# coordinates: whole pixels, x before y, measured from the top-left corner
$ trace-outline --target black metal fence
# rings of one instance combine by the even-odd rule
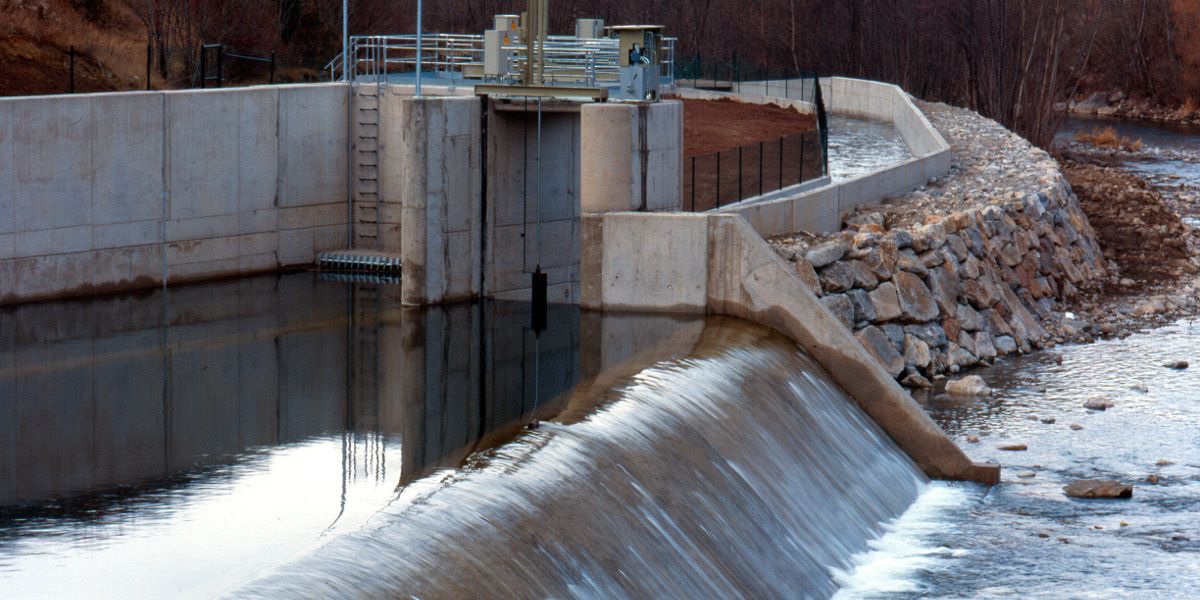
[[[222,87],[227,78],[226,59],[238,60],[253,64],[266,65],[269,72],[269,84],[275,84],[276,66],[276,55],[273,51],[267,56],[258,56],[239,51],[233,50],[222,44],[202,44],[199,56],[199,75],[198,79],[199,87],[204,88],[209,87],[210,83],[214,87]]]
[[[745,72],[734,63],[723,72],[732,78],[721,80],[722,66],[708,63],[709,71],[697,58],[682,69],[683,78],[677,79],[678,85],[735,93],[742,91],[759,95],[803,101],[814,105],[817,130],[763,141],[710,154],[685,158],[683,209],[695,212],[715,209],[822,177],[828,173],[828,118],[819,79],[815,74],[768,68],[750,70],[758,79],[740,79]]]
[[[684,209],[694,212],[701,212],[715,209],[822,177],[826,172],[820,133],[816,131],[809,131],[700,156],[685,158],[683,199]]]

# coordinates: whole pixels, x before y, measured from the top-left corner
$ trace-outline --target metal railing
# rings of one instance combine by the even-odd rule
[[[619,79],[620,54],[618,40],[608,38],[586,39],[569,36],[550,36],[544,44],[545,63],[544,72],[547,84],[615,84]],[[415,71],[417,67],[418,36],[410,34],[398,35],[352,36],[349,41],[349,61],[340,53],[324,67],[332,82],[345,78],[355,82],[363,78],[376,79]],[[484,37],[479,35],[451,34],[424,34],[420,42],[421,57],[420,68],[436,77],[453,80],[470,77],[484,79]],[[519,78],[524,66],[528,49],[524,44],[504,46],[502,50],[513,59],[506,73],[490,79],[513,82]],[[676,38],[663,38],[663,46],[660,50],[661,74],[664,84],[673,85],[675,68],[674,62]]]
[[[683,199],[684,209],[693,212],[712,210],[820,178],[826,174],[820,132],[809,131],[741,146],[709,154],[685,157]]]

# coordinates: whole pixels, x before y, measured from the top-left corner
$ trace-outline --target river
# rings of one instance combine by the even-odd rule
[[[924,398],[924,404],[934,418],[974,459],[1001,462],[1004,467],[1003,483],[990,489],[975,485],[935,482],[868,552],[859,556],[856,569],[842,574],[839,598],[1194,598],[1200,595],[1200,391],[1200,369],[1176,371],[1162,365],[1179,359],[1200,365],[1200,321],[1189,319],[1122,339],[1068,346],[1003,361],[979,372],[996,391],[991,397],[965,400]],[[1122,160],[1124,166],[1158,185],[1176,186],[1175,193],[1193,194],[1200,182],[1200,132],[1193,128],[1107,121],[1073,120],[1065,127],[1060,140],[1096,126],[1114,126],[1121,135],[1142,139],[1151,157]],[[1136,486],[1131,500],[1081,500],[1066,498],[1061,487],[1076,479],[1116,479]],[[1097,395],[1111,398],[1116,406],[1106,411],[1089,411],[1082,404]],[[998,445],[1026,443],[1028,452],[1000,451]],[[968,436],[979,436],[979,444],[969,443]]]

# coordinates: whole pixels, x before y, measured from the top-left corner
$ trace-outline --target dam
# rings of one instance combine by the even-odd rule
[[[416,45],[441,72],[410,71],[412,40],[363,35],[332,63],[333,83],[0,100],[0,322],[0,408],[4,417],[0,527],[0,586],[6,597],[77,596],[101,586],[113,596],[384,597],[833,596],[889,527],[928,492],[931,480],[997,484],[1000,466],[971,460],[916,403],[855,318],[845,324],[839,290],[814,290],[800,266],[834,276],[839,258],[867,262],[850,248],[820,266],[783,257],[767,239],[799,233],[832,234],[855,212],[924,187],[950,171],[950,147],[903,90],[893,85],[838,77],[761,81],[727,92],[683,87],[672,78],[668,40],[654,26],[613,27],[613,37],[557,40],[518,20],[529,47],[501,46],[514,73],[545,67],[536,80],[488,73],[488,60],[460,60],[460,45]],[[701,161],[685,160],[685,101],[777,109],[816,128],[788,137],[759,138],[716,152],[710,188]],[[901,269],[876,265],[866,286],[905,302],[892,325],[915,328],[942,315],[906,292],[932,285]],[[711,209],[684,202],[684,190],[713,192]],[[904,248],[941,256],[931,239],[909,237]],[[498,16],[493,32],[515,27]]]

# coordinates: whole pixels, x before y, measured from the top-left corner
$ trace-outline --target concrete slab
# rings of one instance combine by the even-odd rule
[[[315,205],[344,201],[347,193],[348,163],[346,156],[349,140],[346,126],[347,104],[349,100],[348,85],[337,84],[326,86],[285,87],[278,90],[279,114],[279,206],[284,207]]]
[[[34,231],[91,224],[92,219],[91,142],[93,134],[91,100],[87,98],[60,96],[42,98],[37,101],[14,102],[11,106],[10,120],[15,126],[14,147],[22,150],[13,152],[15,231]]]
[[[164,96],[159,94],[95,95],[90,103],[94,131],[91,137],[92,153],[93,218],[90,223],[97,225],[162,219],[164,130]]]
[[[13,104],[9,103],[0,103],[0,234],[12,233],[15,229],[16,204],[15,195],[15,178],[13,158],[13,152],[15,141],[15,123],[12,118]]]
[[[237,116],[238,121],[237,154],[237,174],[238,180],[237,193],[238,209],[243,212],[269,208],[277,206],[278,170],[280,152],[279,141],[278,93],[270,87],[237,90],[239,104]]]
[[[236,93],[211,91],[167,94],[168,160],[168,188],[170,192],[169,219],[178,220],[236,214],[239,209],[240,150],[240,123],[241,101]]]
[[[583,163],[588,166],[581,174],[581,205],[583,213],[611,212],[638,209],[640,202],[640,165],[636,165],[633,142],[638,139],[638,118],[636,105],[610,103],[604,104],[584,104],[581,111],[581,155]]]

